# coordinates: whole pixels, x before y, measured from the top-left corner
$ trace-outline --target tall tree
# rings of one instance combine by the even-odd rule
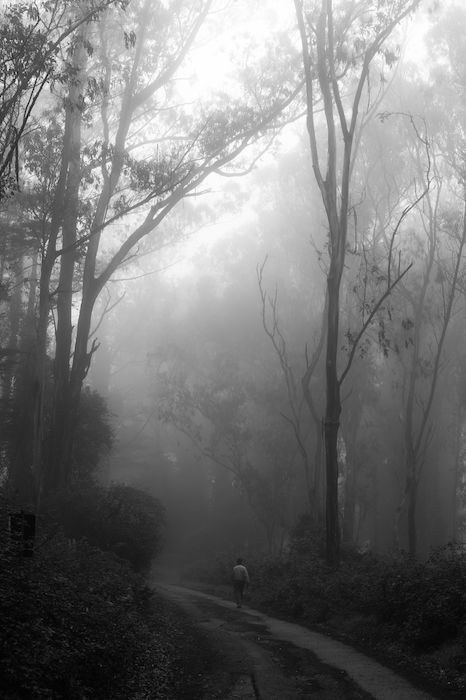
[[[414,239],[424,238],[419,245],[418,284],[404,290],[408,304],[408,316],[413,324],[406,387],[404,435],[405,453],[404,489],[397,511],[397,538],[401,516],[406,513],[408,549],[412,556],[416,555],[418,547],[417,513],[419,504],[419,484],[435,438],[435,403],[440,390],[440,380],[444,372],[444,359],[451,327],[454,323],[455,309],[461,298],[464,275],[464,250],[466,243],[465,137],[466,55],[464,37],[458,29],[465,17],[464,7],[446,7],[440,12],[429,42],[433,63],[423,91],[425,101],[422,107],[431,128],[435,142],[435,150],[432,156],[435,186],[425,199],[419,215],[420,223]],[[457,411],[461,410],[459,401]]]
[[[42,290],[45,310],[51,294],[56,298],[55,387],[55,415],[47,447],[47,466],[51,487],[66,483],[81,388],[98,345],[95,339],[90,343],[93,311],[98,297],[117,269],[135,252],[140,241],[152,233],[161,247],[169,241],[171,233],[166,218],[183,199],[194,195],[207,176],[230,174],[224,169],[265,132],[273,133],[282,126],[300,88],[293,73],[284,77],[281,62],[271,68],[265,88],[258,90],[249,72],[241,97],[220,95],[209,103],[186,104],[175,80],[209,17],[214,0],[159,2],[134,0],[123,15],[115,11],[106,12],[97,25],[86,26],[73,45],[70,61],[72,76],[64,97],[65,113],[61,162],[49,224],[54,240],[47,247]],[[57,290],[50,289],[50,272],[59,265],[60,272]],[[44,455],[38,454],[35,464],[44,464]]]
[[[47,370],[47,336],[51,305],[50,281],[56,258],[56,242],[59,230],[58,218],[62,215],[57,209],[53,225],[48,227],[54,217],[48,218],[49,193],[45,192],[54,180],[49,150],[56,141],[55,134],[57,121],[54,115],[47,129],[41,130],[40,109],[51,103],[50,89],[57,91],[62,83],[75,80],[73,65],[68,59],[78,36],[106,10],[112,5],[125,6],[125,0],[85,0],[77,5],[70,1],[44,0],[39,3],[9,3],[0,17],[1,52],[0,107],[0,197],[4,209],[2,227],[10,230],[23,250],[29,282],[26,322],[21,324],[21,365],[16,367],[17,378],[11,398],[15,401],[22,397],[14,412],[23,417],[18,449],[13,450],[9,466],[14,488],[23,503],[34,501],[31,473],[38,477],[44,421],[44,392]],[[13,201],[9,198],[17,189],[21,181],[24,192]],[[38,142],[37,133],[46,138],[44,143]],[[41,164],[39,154],[47,156]],[[44,189],[38,197],[38,186]],[[37,302],[38,318],[34,318]],[[36,283],[40,266],[40,281]]]
[[[346,372],[340,375],[338,363],[338,352],[340,341],[340,293],[347,249],[348,226],[351,203],[351,177],[357,146],[358,130],[361,124],[361,106],[366,109],[366,117],[373,104],[372,92],[369,88],[372,66],[379,58],[389,65],[396,60],[396,53],[385,45],[398,25],[417,8],[420,0],[399,0],[344,2],[334,3],[330,0],[306,3],[302,0],[294,0],[302,51],[306,89],[307,123],[314,174],[320,190],[328,222],[329,236],[329,267],[327,277],[326,376],[326,406],[324,424],[326,459],[326,511],[327,557],[329,563],[336,564],[339,558],[340,538],[338,499],[338,439],[341,409],[341,385]],[[326,165],[318,146],[317,131],[320,125],[317,121],[317,111],[322,105],[324,117]]]

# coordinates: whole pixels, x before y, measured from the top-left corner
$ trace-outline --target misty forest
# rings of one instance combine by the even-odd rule
[[[224,654],[173,597],[174,585],[225,599],[232,605],[231,569],[241,556],[251,576],[246,605],[357,646],[403,675],[409,670],[436,698],[464,698],[466,682],[466,4],[458,0],[5,0],[0,2],[0,610],[0,683],[7,698],[141,699],[146,698],[230,698],[235,674],[218,676]],[[259,675],[251,698],[363,697],[355,695],[260,691]]]

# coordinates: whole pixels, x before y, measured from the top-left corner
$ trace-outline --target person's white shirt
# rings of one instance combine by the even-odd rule
[[[245,566],[241,564],[238,564],[233,567],[233,579],[236,581],[243,581],[247,583],[249,583],[249,577],[248,572]]]

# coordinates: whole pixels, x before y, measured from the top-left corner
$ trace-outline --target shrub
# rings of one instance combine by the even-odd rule
[[[70,480],[74,488],[95,483],[95,475],[102,458],[112,447],[114,439],[114,434],[111,422],[111,418],[106,401],[97,391],[85,386],[81,394],[73,445]]]
[[[9,549],[3,535],[1,544],[0,591],[0,613],[2,621],[0,636],[0,682],[3,698],[77,698],[91,697],[98,700],[111,697],[116,699],[131,698],[146,687],[160,688],[159,698],[165,697],[163,690],[167,683],[166,645],[147,622],[148,594],[140,579],[117,560],[83,543],[71,548],[62,536],[48,532],[39,537],[33,558],[24,558]]]
[[[399,626],[404,641],[415,648],[422,649],[438,646],[443,642],[456,636],[466,621],[466,558],[464,552],[449,545],[433,552],[429,560],[422,564],[416,564],[408,560],[396,563],[386,574],[384,584],[384,600],[381,609],[381,620]]]
[[[323,560],[320,537],[303,521],[295,532],[288,556],[256,562],[249,568],[252,575],[251,599],[254,604],[283,615],[313,623],[327,623],[333,618],[342,619],[347,618],[372,619],[372,630],[384,630],[385,638],[400,642],[415,652],[432,649],[452,639],[466,640],[466,555],[462,549],[451,545],[435,550],[425,563],[414,563],[406,554],[390,559],[378,558],[370,554],[361,555],[355,551],[346,551],[338,569],[329,568]],[[360,632],[366,637],[372,633],[367,626]]]
[[[86,539],[89,544],[114,553],[130,562],[136,571],[147,571],[161,547],[165,520],[165,510],[157,499],[147,493],[125,485],[115,484],[107,488],[93,486],[61,496],[54,504],[55,516],[63,526],[66,536],[73,539]]]

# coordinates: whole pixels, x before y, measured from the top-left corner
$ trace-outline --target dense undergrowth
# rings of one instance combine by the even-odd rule
[[[32,556],[24,556],[21,543],[12,542],[8,527],[8,504],[0,498],[0,683],[2,699],[9,700],[53,698],[109,700],[167,699],[184,697],[179,688],[184,640],[189,637],[189,621],[146,587],[143,575],[134,569],[141,566],[141,555],[132,563],[110,551],[103,551],[82,538],[71,540],[65,536],[61,525],[52,519],[40,518]],[[119,536],[123,538],[121,517],[115,521]],[[198,680],[187,678],[188,686]],[[195,649],[197,641],[188,644]]]
[[[59,698],[94,698],[124,697],[149,683],[164,688],[168,680],[162,671],[164,650],[145,619],[148,603],[146,592],[137,578],[122,563],[82,543],[71,549],[63,539],[57,536],[41,544],[33,557],[25,558],[12,553],[3,553],[0,577],[1,652],[0,673],[4,697]],[[126,689],[126,694],[120,695],[120,688]]]
[[[459,546],[449,545],[434,551],[426,562],[416,563],[404,555],[382,559],[369,554],[362,555],[355,552],[344,552],[340,566],[336,570],[327,566],[323,557],[321,543],[301,527],[293,538],[290,550],[284,557],[247,561],[252,581],[247,602],[254,607],[321,629],[407,671],[415,671],[432,683],[444,688],[464,692],[466,688],[466,554]],[[224,584],[229,582],[231,562],[220,557],[211,568],[199,573],[205,584]]]

